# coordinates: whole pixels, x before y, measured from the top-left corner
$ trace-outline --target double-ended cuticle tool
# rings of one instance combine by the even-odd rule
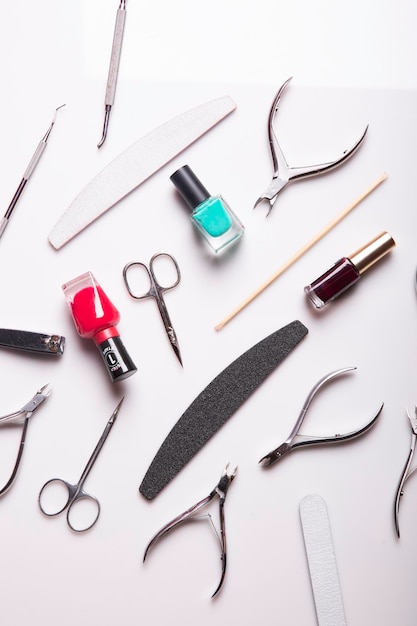
[[[46,384],[36,392],[36,393],[21,409],[13,413],[0,417],[0,426],[19,423],[23,420],[22,432],[15,464],[8,480],[0,490],[0,496],[7,492],[12,485],[16,477],[22,458],[30,418],[43,402],[50,396],[52,389],[50,385]]]
[[[225,523],[224,506],[227,493],[229,487],[236,475],[237,471],[237,467],[232,471],[229,470],[229,464],[227,464],[218,483],[205,499],[204,498],[171,521],[158,531],[148,544],[144,554],[143,560],[144,562],[150,549],[154,545],[170,531],[182,523],[198,518],[205,517],[212,525],[215,531],[221,547],[221,556],[222,568],[220,580],[211,598],[216,596],[222,587],[225,578],[227,561],[226,542],[226,530]],[[218,532],[212,520],[210,513],[207,513],[203,516],[197,516],[196,513],[198,513],[212,501],[217,495],[219,498],[219,514],[220,532]]]
[[[3,217],[0,221],[0,237],[2,236],[9,222],[13,211],[16,206],[27,183],[34,171],[45,149],[57,116],[57,111],[66,105],[64,104],[56,108],[52,123],[41,140],[38,145],[25,171],[17,189]]]
[[[105,98],[105,115],[101,140],[97,145],[98,149],[104,144],[107,134],[110,114],[114,103],[121,53],[126,15],[126,0],[120,0],[120,4],[116,14],[116,17],[111,54]]]
[[[340,157],[332,161],[321,164],[315,165],[295,167],[289,167],[274,130],[273,122],[278,111],[280,100],[291,79],[290,77],[279,89],[272,104],[269,115],[268,122],[268,137],[274,170],[272,180],[270,184],[257,200],[254,206],[255,209],[263,200],[269,202],[268,216],[276,201],[279,192],[286,187],[289,183],[322,174],[334,169],[346,162],[356,151],[362,144],[369,126],[367,126],[358,141],[349,149],[344,151]]]

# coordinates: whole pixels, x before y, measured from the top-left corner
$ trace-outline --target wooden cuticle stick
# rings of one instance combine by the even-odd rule
[[[301,248],[286,262],[267,280],[226,317],[221,322],[215,326],[216,332],[220,330],[236,316],[259,295],[277,279],[299,259],[318,242],[340,222],[355,208],[364,200],[383,182],[387,179],[388,173],[384,173],[373,183],[335,218],[321,230],[307,243]]]

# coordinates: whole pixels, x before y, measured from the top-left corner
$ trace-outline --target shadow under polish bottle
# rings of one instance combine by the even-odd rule
[[[184,165],[171,175],[170,179],[188,205],[192,209],[191,218],[199,232],[216,254],[240,239],[244,232],[244,226],[233,212],[222,196],[211,196],[207,190],[188,165]]]
[[[311,302],[317,309],[321,309],[340,295],[356,283],[361,277],[363,273],[383,257],[395,246],[395,242],[389,233],[384,232],[348,257],[344,257],[339,260],[327,271],[309,285],[304,288],[305,293]]]

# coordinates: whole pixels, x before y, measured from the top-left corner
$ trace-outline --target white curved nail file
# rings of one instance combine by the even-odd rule
[[[200,137],[237,108],[235,102],[228,96],[224,96],[198,106],[176,117],[155,129],[140,139],[112,161],[80,192],[58,221],[47,238],[54,248],[59,249],[91,223]]]
[[[317,618],[319,626],[346,626],[346,621],[336,562],[327,509],[325,501],[319,495],[308,495],[300,502],[300,513],[308,562],[316,609]]]

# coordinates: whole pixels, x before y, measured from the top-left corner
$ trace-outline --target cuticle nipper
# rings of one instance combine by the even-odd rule
[[[201,500],[179,515],[159,530],[150,541],[145,550],[143,560],[144,562],[150,549],[153,546],[170,531],[182,523],[197,518],[196,513],[200,511],[207,505],[217,496],[219,497],[219,511],[220,533],[216,529],[209,513],[204,514],[214,527],[221,547],[221,556],[222,568],[220,580],[211,598],[217,595],[221,588],[225,579],[227,558],[226,547],[226,530],[225,523],[224,506],[227,493],[229,487],[236,475],[237,471],[237,466],[233,471],[229,471],[229,464],[227,464],[218,483],[206,498]]]
[[[23,419],[22,435],[21,436],[16,460],[11,474],[4,486],[0,490],[0,496],[2,496],[12,485],[16,477],[22,457],[24,447],[26,438],[29,421],[33,414],[46,399],[50,396],[52,389],[50,385],[46,384],[37,391],[36,393],[19,411],[0,417],[0,426],[13,423],[17,423]]]
[[[362,143],[369,127],[367,125],[361,136],[351,148],[344,151],[342,156],[332,161],[316,165],[295,167],[289,167],[274,130],[273,122],[278,111],[280,100],[292,77],[289,77],[279,89],[272,104],[269,114],[268,121],[268,138],[274,170],[272,180],[270,184],[256,202],[253,208],[256,208],[264,200],[269,201],[268,216],[276,201],[278,195],[290,182],[295,182],[304,178],[316,176],[327,172],[341,165],[349,159],[355,153]]]
[[[299,432],[313,399],[322,388],[333,379],[357,369],[354,367],[346,367],[334,371],[321,378],[311,390],[306,399],[292,431],[283,443],[263,457],[259,462],[262,466],[267,467],[280,460],[287,454],[300,447],[324,444],[330,444],[344,442],[358,437],[369,431],[375,424],[382,410],[384,404],[382,403],[375,415],[370,421],[360,428],[345,434],[336,434],[331,436],[321,437],[304,436],[299,434]]]
[[[409,411],[407,409],[407,414],[411,428],[411,437],[410,450],[396,491],[394,507],[394,520],[397,537],[400,538],[399,519],[399,510],[401,498],[404,494],[404,487],[405,483],[413,473],[417,471],[417,466],[410,470],[415,450],[417,438],[417,407],[415,407],[415,416],[410,415]]]

